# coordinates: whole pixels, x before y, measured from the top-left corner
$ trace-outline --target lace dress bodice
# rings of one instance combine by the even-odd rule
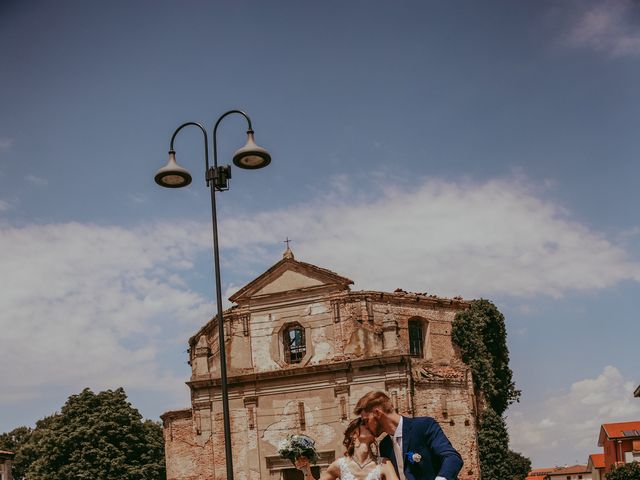
[[[361,478],[363,477],[358,478],[352,472],[350,468],[346,457],[342,457],[338,459],[338,464],[340,468],[340,480],[381,480],[381,465],[378,463],[372,471],[368,473],[367,477]]]

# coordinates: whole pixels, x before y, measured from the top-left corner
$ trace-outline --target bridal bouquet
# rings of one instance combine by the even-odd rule
[[[306,457],[314,465],[317,461],[318,455],[315,446],[315,441],[306,435],[298,434],[293,434],[280,442],[278,446],[278,452],[281,458],[288,459],[295,464],[296,459],[302,456]]]

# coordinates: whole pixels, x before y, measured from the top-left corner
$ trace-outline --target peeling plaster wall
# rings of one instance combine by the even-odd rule
[[[319,450],[332,459],[342,455],[343,431],[353,416],[353,409],[361,396],[372,390],[383,390],[389,393],[399,412],[407,416],[428,415],[435,418],[466,461],[459,480],[479,480],[476,406],[470,373],[451,341],[451,325],[456,313],[467,307],[465,302],[405,293],[353,292],[347,291],[306,296],[297,293],[289,298],[278,295],[271,304],[265,300],[238,306],[228,314],[231,334],[226,341],[230,377],[242,375],[230,383],[234,469],[238,480],[279,479],[281,470],[291,466],[278,460],[277,449],[278,442],[291,433],[303,432],[315,438]],[[191,383],[194,419],[165,419],[168,480],[221,479],[225,477],[224,442],[219,387],[197,382]],[[202,331],[207,341],[196,340],[199,349],[192,351],[192,364],[201,366],[191,379],[219,378],[216,330]],[[307,351],[301,363],[289,365],[284,360],[283,329],[292,322],[305,327]],[[422,320],[425,336],[422,358],[409,357],[408,321],[412,319]],[[203,361],[194,362],[196,352],[211,352],[208,364],[210,372],[202,372]],[[204,420],[211,422],[211,434],[193,424]],[[208,416],[201,407],[208,402]],[[167,435],[168,429],[174,431],[170,439]],[[304,411],[302,423],[300,408]]]
[[[275,324],[275,314],[269,314],[265,315],[251,315],[251,337],[253,364],[257,370],[273,370],[279,367],[274,358],[271,352],[271,348],[272,338],[276,329]]]

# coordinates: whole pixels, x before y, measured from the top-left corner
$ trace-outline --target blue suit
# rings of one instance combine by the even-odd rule
[[[456,480],[457,476],[463,465],[462,459],[458,452],[454,449],[437,422],[432,417],[417,417],[413,418],[403,417],[402,440],[402,448],[404,467],[404,474],[407,480],[433,480],[438,476],[444,477],[448,480]],[[389,459],[393,464],[396,472],[399,472],[393,446],[393,436],[387,435],[380,443],[380,455]],[[420,461],[412,463],[407,452],[420,455]]]

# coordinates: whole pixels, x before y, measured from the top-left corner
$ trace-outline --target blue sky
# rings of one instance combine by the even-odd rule
[[[511,362],[523,400],[508,411],[512,445],[540,467],[579,462],[595,451],[600,422],[640,418],[640,403],[631,393],[640,382],[636,299],[640,293],[639,134],[640,6],[630,0],[537,2],[191,1],[3,1],[0,5],[0,258],[3,273],[0,291],[0,432],[35,421],[59,408],[68,396],[87,386],[97,389],[125,386],[133,403],[148,417],[188,404],[186,339],[214,313],[209,198],[204,186],[201,133],[185,129],[176,140],[177,160],[193,172],[191,188],[172,192],[155,186],[152,174],[165,163],[171,133],[182,121],[200,121],[210,129],[219,115],[231,108],[243,108],[252,116],[257,142],[272,151],[273,163],[263,171],[234,170],[231,187],[219,200],[224,292],[227,296],[279,260],[287,235],[297,258],[334,270],[354,280],[356,289],[407,290],[494,300],[507,317]],[[220,162],[225,164],[245,139],[242,118],[228,118],[219,129]]]

